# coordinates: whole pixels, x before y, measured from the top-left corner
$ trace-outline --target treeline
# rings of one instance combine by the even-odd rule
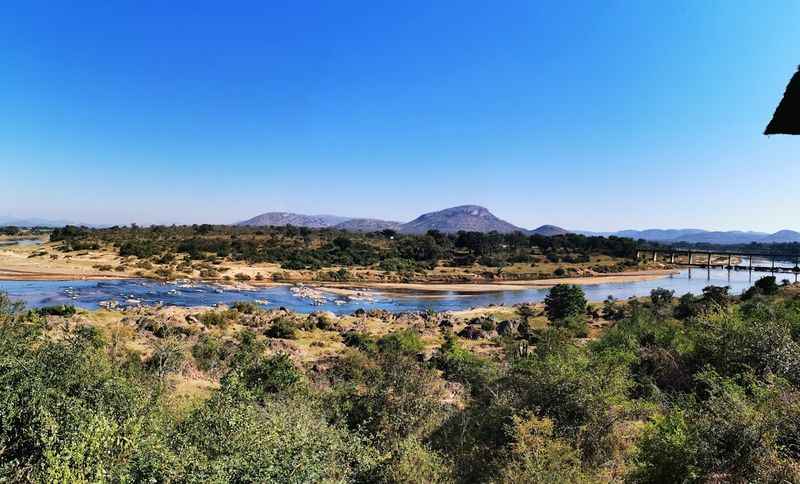
[[[551,292],[546,309],[551,324],[537,330],[526,323],[535,313],[528,306],[496,342],[506,347],[503,357],[492,359],[472,353],[442,322],[443,343],[428,361],[419,356],[424,344],[411,328],[380,337],[348,332],[343,339],[350,349],[311,373],[300,370],[283,354],[270,355],[256,328],[245,327],[229,342],[204,334],[190,351],[198,366],[221,374],[220,387],[205,400],[180,412],[169,400],[169,375],[179,371],[186,357],[164,330],[153,332],[162,338],[147,358],[118,346],[114,337],[89,326],[62,324],[56,333],[42,315],[0,298],[0,480],[12,482],[502,482],[799,482],[800,470],[800,301],[793,289],[779,289],[773,279],[762,281],[742,302],[720,287],[707,287],[702,296],[685,295],[677,301],[669,290],[655,289],[648,301],[608,302],[600,309],[588,309],[579,288],[565,285]],[[617,323],[594,341],[576,340],[586,328],[574,326],[598,310]],[[216,316],[202,316],[211,325],[259,311],[244,303]],[[281,318],[264,330],[272,338],[289,338],[298,328]],[[332,330],[319,319],[316,330]]]
[[[630,239],[611,237],[593,237],[574,234],[550,237],[536,235],[465,232],[447,235],[433,230],[423,235],[408,235],[389,230],[367,234],[346,232],[330,229],[312,229],[289,226],[259,228],[203,225],[190,226],[114,227],[103,229],[67,226],[53,231],[51,241],[63,241],[67,250],[91,249],[100,244],[112,244],[121,255],[148,258],[185,254],[190,260],[211,260],[215,258],[228,258],[252,263],[263,262],[279,263],[284,269],[316,269],[333,266],[366,266],[377,265],[386,270],[413,270],[430,268],[442,260],[457,266],[468,266],[477,262],[484,266],[499,267],[520,262],[534,263],[541,261],[588,262],[590,256],[598,254],[631,259],[636,253],[637,242]]]

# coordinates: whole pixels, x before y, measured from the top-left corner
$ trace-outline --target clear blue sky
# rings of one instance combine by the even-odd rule
[[[0,9],[0,169],[0,214],[72,219],[91,223],[233,222],[266,211],[279,210],[409,220],[420,213],[463,203],[483,204],[503,218],[526,227],[549,223],[575,229],[694,227],[718,229],[799,229],[800,137],[760,135],[800,59],[800,1],[577,2],[404,1],[400,2],[146,2],[61,2],[49,1],[4,2]]]

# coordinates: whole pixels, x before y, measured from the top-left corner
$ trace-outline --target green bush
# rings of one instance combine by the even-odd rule
[[[442,370],[444,378],[448,380],[468,384],[474,393],[478,393],[484,390],[487,384],[495,377],[496,369],[486,360],[465,349],[461,346],[457,337],[451,333],[446,333],[444,342],[434,360],[438,369]]]
[[[201,335],[198,341],[192,346],[192,354],[200,369],[207,371],[219,368],[222,364],[227,354],[221,339],[212,335]]]
[[[582,469],[580,452],[571,446],[567,440],[556,437],[553,422],[548,419],[514,417],[509,430],[512,436],[511,457],[510,462],[503,468],[498,482],[511,484],[524,482],[537,483],[571,483],[592,482],[584,474]]]
[[[357,348],[364,351],[372,352],[377,351],[378,347],[377,342],[373,337],[365,333],[354,331],[349,331],[341,335],[345,346]]]
[[[61,305],[57,306],[52,306],[42,307],[35,310],[36,313],[43,316],[47,315],[58,316],[66,316],[68,317],[74,315],[77,311],[75,307],[71,305]]]
[[[651,291],[650,296],[651,302],[655,308],[661,308],[671,305],[674,294],[674,291],[669,290],[662,288],[657,288],[652,290]]]
[[[378,344],[379,349],[383,352],[394,352],[406,354],[414,354],[424,350],[424,345],[417,332],[410,329],[406,329],[391,333],[379,339]]]
[[[584,315],[573,315],[568,317],[556,320],[552,323],[554,327],[564,329],[570,335],[575,337],[584,338],[588,336],[588,324]]]
[[[376,472],[379,462],[379,455],[361,436],[327,422],[323,410],[307,398],[301,396],[284,399],[269,399],[256,404],[236,382],[231,381],[226,388],[193,413],[180,425],[174,438],[176,453],[182,457],[183,469],[178,480],[188,482],[271,482],[292,483],[321,482],[360,482]]]
[[[779,289],[775,276],[766,276],[757,280],[754,285],[762,294],[767,295],[774,295],[778,293]]]
[[[266,336],[273,338],[286,339],[295,339],[297,329],[295,324],[289,320],[284,318],[282,318],[272,323],[271,327],[265,332]]]
[[[209,310],[202,313],[198,315],[198,320],[206,326],[217,327],[225,327],[229,322],[231,315],[226,312],[222,311]]]
[[[256,313],[261,310],[260,306],[256,302],[252,301],[237,301],[231,304],[231,308],[241,313],[251,315]]]
[[[240,375],[241,383],[245,385],[256,397],[263,398],[269,394],[278,393],[286,390],[292,387],[301,380],[301,375],[286,353],[280,353],[274,356],[266,358],[259,358],[240,371]]]

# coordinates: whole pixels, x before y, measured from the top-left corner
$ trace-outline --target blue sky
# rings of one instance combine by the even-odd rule
[[[467,1],[405,2],[51,2],[4,2],[0,9],[0,106],[0,214],[62,218],[95,223],[228,223],[275,210],[408,220],[423,212],[466,203],[484,204],[499,216],[527,228],[549,223],[576,229],[671,227],[772,230],[800,227],[794,181],[800,179],[800,137],[760,135],[800,59],[800,2],[712,1],[660,2],[471,2]]]

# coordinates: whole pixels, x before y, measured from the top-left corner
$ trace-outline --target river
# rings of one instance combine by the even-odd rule
[[[0,281],[0,292],[6,292],[13,299],[23,300],[30,307],[69,304],[89,309],[101,308],[101,302],[114,301],[121,306],[143,304],[162,304],[182,306],[210,306],[242,300],[257,300],[267,308],[283,307],[297,312],[330,311],[339,314],[350,313],[359,308],[388,310],[394,312],[434,310],[438,311],[461,310],[492,305],[512,305],[517,303],[543,301],[548,291],[546,288],[495,292],[477,294],[452,292],[436,293],[437,297],[431,297],[431,293],[405,293],[401,295],[370,292],[369,300],[349,300],[344,297],[323,293],[326,299],[322,301],[298,297],[289,286],[282,286],[253,289],[238,289],[208,284],[165,283],[143,279],[98,281],[84,280],[50,281]],[[732,294],[740,294],[766,273],[717,269],[710,270],[694,268],[682,270],[679,274],[641,281],[593,284],[582,286],[589,301],[601,301],[612,295],[616,300],[649,295],[652,289],[660,287],[675,291],[677,296],[688,293],[700,294],[707,285],[730,286]],[[776,274],[778,281],[785,279],[795,282],[795,274]]]

